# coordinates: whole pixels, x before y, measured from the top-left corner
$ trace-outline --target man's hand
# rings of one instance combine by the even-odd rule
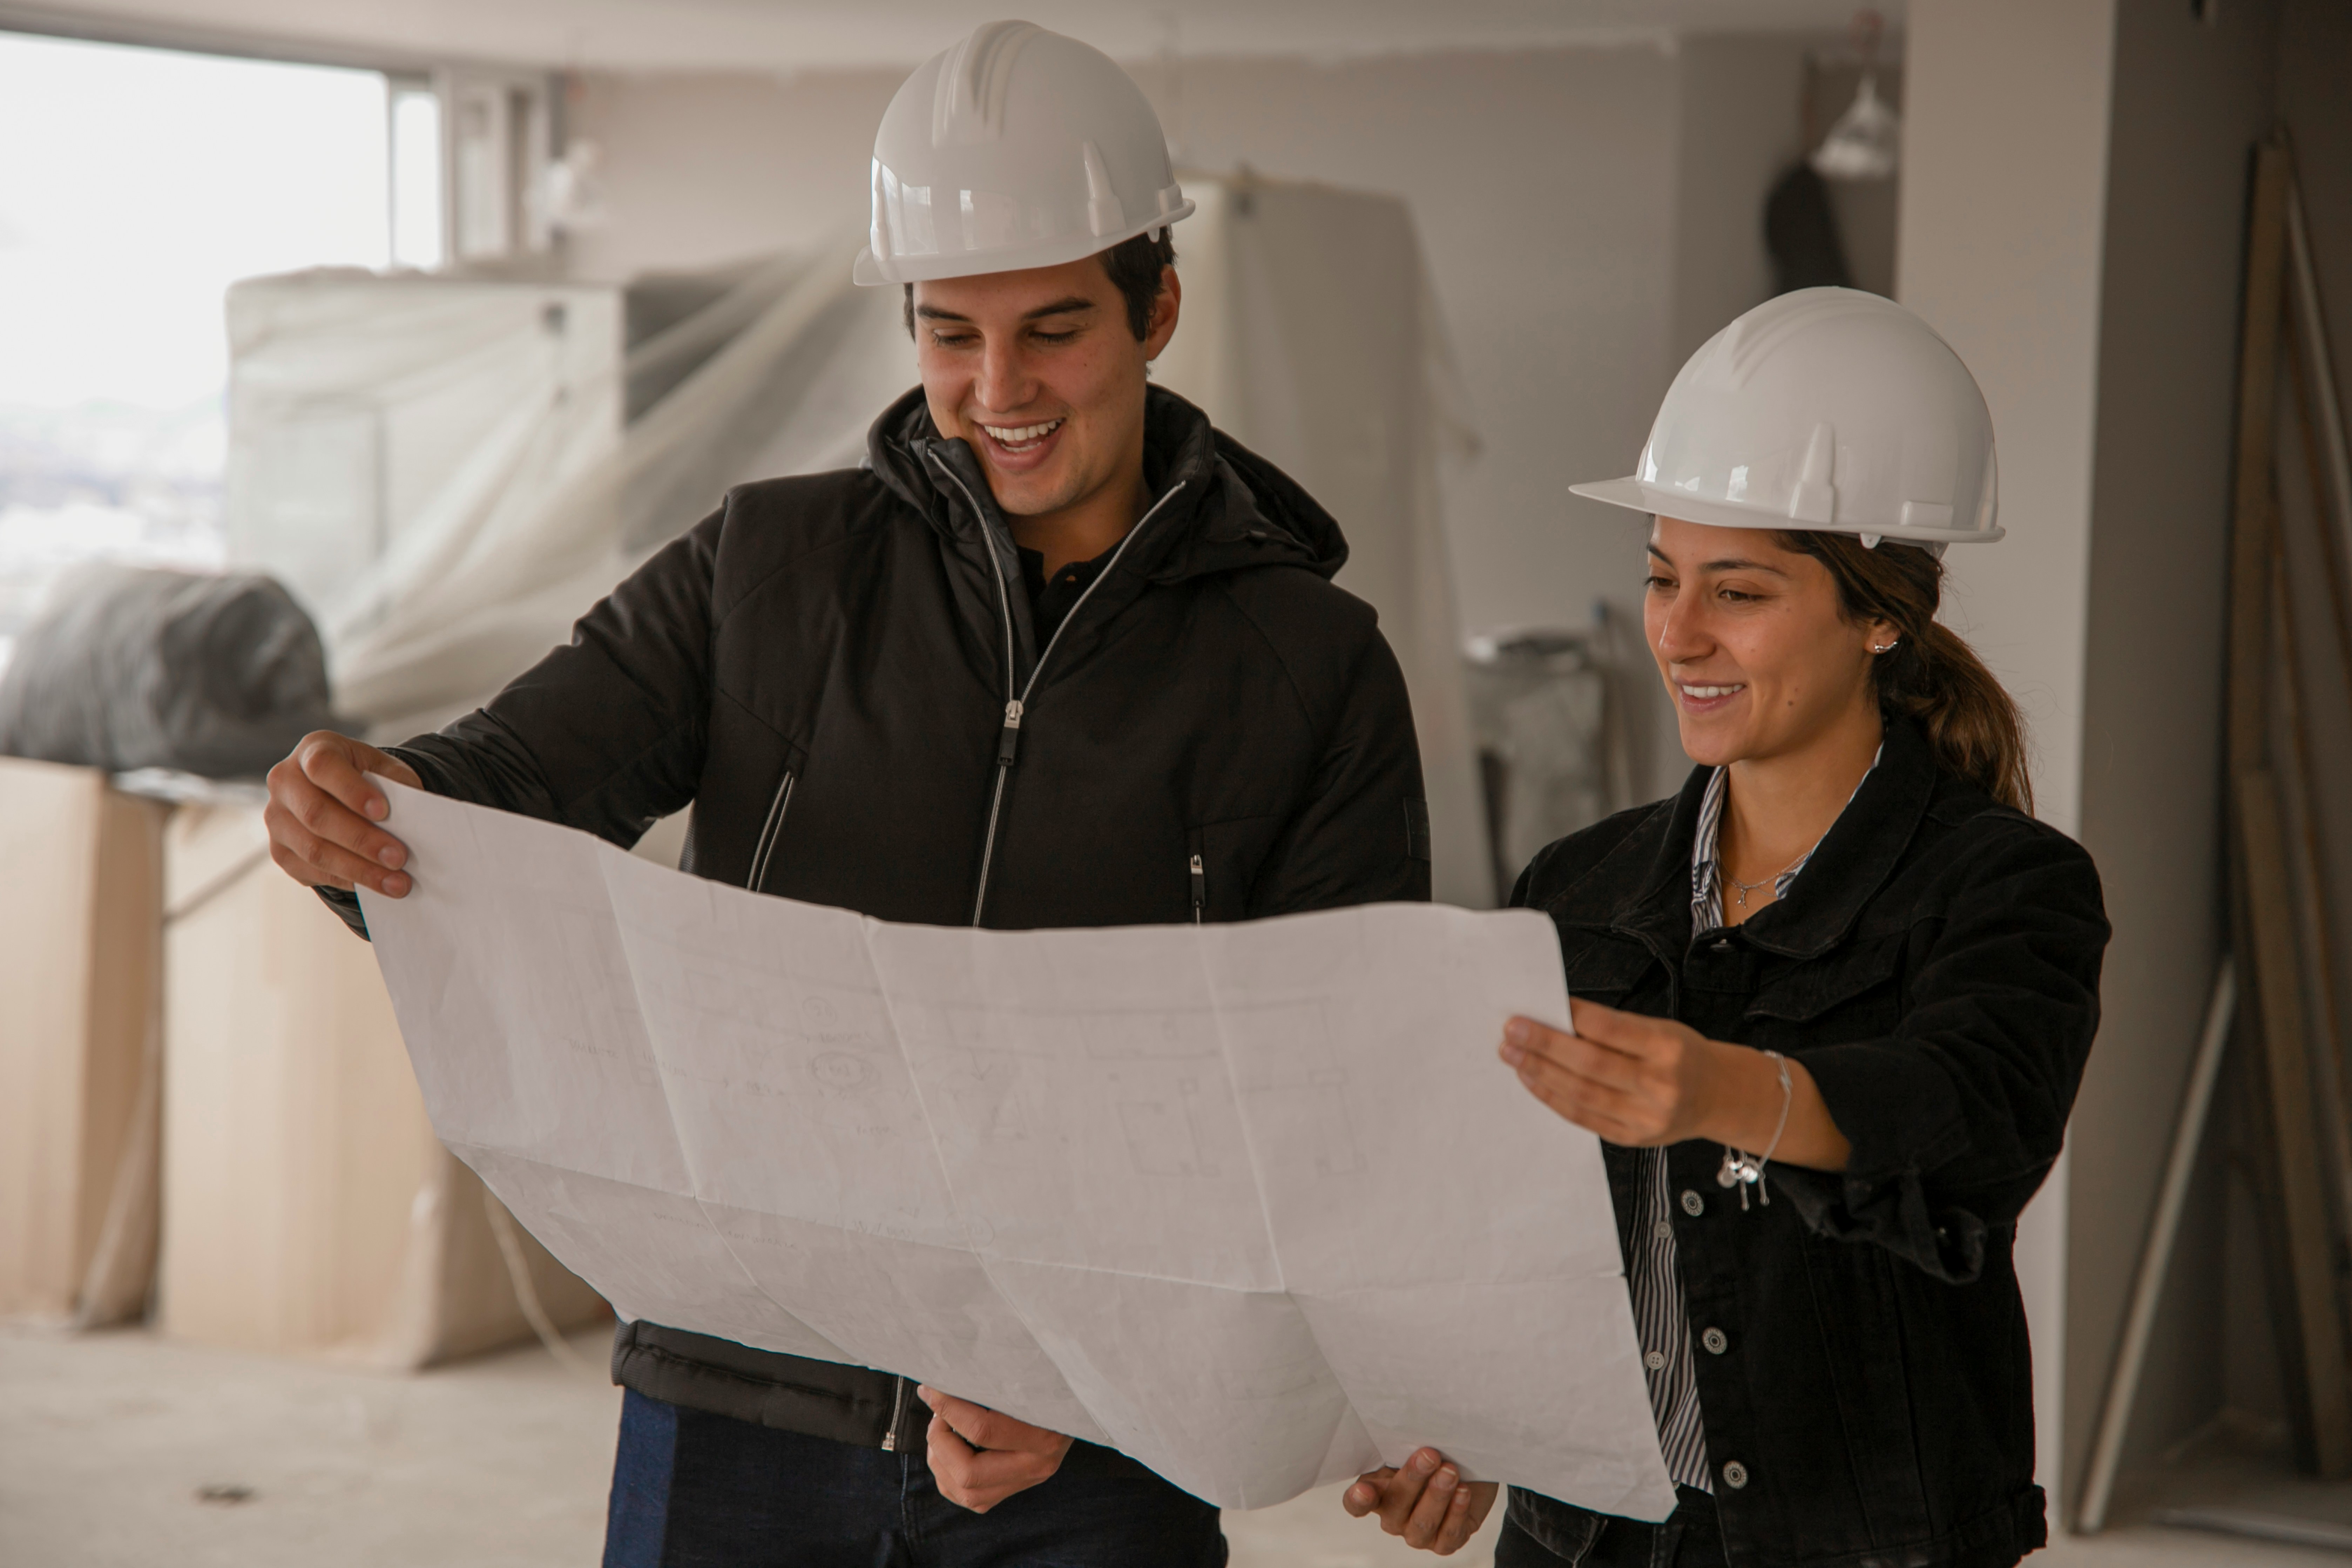
[[[1053,1478],[1074,1439],[920,1385],[917,1393],[932,1412],[928,1442],[929,1463],[940,1493],[950,1500],[975,1512],[985,1513],[1006,1498]]]
[[[388,815],[388,800],[365,776],[373,773],[418,788],[422,781],[407,764],[355,739],[324,731],[310,733],[268,775],[269,801],[264,815],[273,861],[299,883],[352,890],[356,883],[396,900],[410,890],[411,879],[403,869],[409,855],[404,844],[373,824]]]
[[[1353,1518],[1376,1513],[1385,1532],[1402,1537],[1409,1546],[1448,1556],[1461,1548],[1481,1526],[1498,1495],[1498,1483],[1463,1483],[1458,1469],[1433,1448],[1423,1447],[1411,1456],[1404,1466],[1386,1468],[1360,1476],[1342,1495],[1342,1504]]]

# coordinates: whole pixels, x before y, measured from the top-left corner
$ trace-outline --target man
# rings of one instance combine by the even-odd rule
[[[1187,213],[1150,106],[1117,66],[1087,47],[1022,24],[992,24],[925,66],[899,93],[877,140],[874,244],[859,261],[860,281],[903,284],[922,384],[877,420],[865,469],[745,485],[585,616],[572,637],[478,712],[391,752],[315,733],[270,774],[273,857],[361,928],[354,885],[397,899],[410,885],[371,773],[631,843],[656,819],[693,805],[684,868],[701,876],[896,921],[1023,928],[1219,920],[1428,895],[1427,823],[1406,689],[1370,608],[1328,584],[1347,552],[1336,523],[1297,486],[1146,377],[1176,327],[1182,296],[1166,226]],[[625,1395],[605,1559],[612,1565],[696,1563],[1219,1564],[1225,1555],[1215,1511],[1126,1458],[874,1370],[809,1362],[640,1321],[618,1327],[613,1367]]]

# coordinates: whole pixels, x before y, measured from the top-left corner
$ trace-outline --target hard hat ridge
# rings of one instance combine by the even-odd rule
[[[1007,90],[1013,65],[1024,46],[1046,30],[1023,20],[985,23],[947,51],[933,89],[932,146],[967,145],[999,139],[1003,132]]]
[[[1717,526],[1828,531],[1855,534],[1868,546],[1884,538],[1940,549],[1951,542],[1997,540],[1997,468],[1990,415],[1979,388],[1958,356],[1919,317],[1894,301],[1856,290],[1823,288],[1783,294],[1744,313],[1694,353],[1669,386],[1633,476],[1570,488],[1574,493],[1644,512]]]
[[[989,22],[919,67],[896,94],[877,133],[870,183],[869,238],[853,274],[859,284],[901,283],[1059,265],[1165,228],[1195,210],[1173,175],[1160,122],[1139,88],[1111,59],[1079,41],[1023,21]]]

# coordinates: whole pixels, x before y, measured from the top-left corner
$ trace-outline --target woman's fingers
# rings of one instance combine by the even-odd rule
[[[1433,1548],[1458,1499],[1465,1497],[1458,1470],[1450,1464],[1442,1464],[1435,1469],[1409,1516],[1401,1533],[1405,1543],[1417,1549]]]
[[[1386,1486],[1398,1473],[1394,1467],[1386,1467],[1360,1476],[1342,1496],[1342,1506],[1351,1517],[1361,1518],[1372,1512],[1380,1506]]]
[[[1392,1535],[1403,1535],[1415,1510],[1419,1508],[1433,1479],[1444,1465],[1443,1456],[1433,1448],[1423,1447],[1411,1456],[1386,1484],[1377,1510],[1383,1531]]]
[[[1462,1548],[1478,1530],[1490,1510],[1499,1491],[1499,1484],[1465,1482],[1457,1489],[1454,1502],[1431,1549],[1437,1555],[1449,1555]]]
[[[1652,1018],[1570,999],[1576,1033],[1562,1032],[1519,1016],[1508,1021],[1498,1054],[1517,1071],[1524,1086],[1557,1113],[1616,1142],[1643,1146],[1689,1135],[1689,1126],[1702,1109],[1707,1079],[1707,1043],[1693,1030],[1671,1019]]]
[[[1555,1030],[1527,1018],[1514,1018],[1507,1025],[1501,1055],[1517,1068],[1539,1063],[1622,1091],[1635,1089],[1652,1073],[1649,1064],[1643,1058],[1580,1036]]]
[[[1342,1495],[1342,1505],[1353,1518],[1377,1514],[1385,1531],[1401,1537],[1408,1545],[1444,1556],[1460,1549],[1475,1533],[1492,1507],[1499,1489],[1496,1483],[1469,1483],[1437,1450],[1425,1447],[1416,1451],[1403,1465],[1364,1473]]]

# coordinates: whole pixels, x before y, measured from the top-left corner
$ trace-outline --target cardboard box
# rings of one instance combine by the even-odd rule
[[[0,756],[0,1315],[110,1321],[143,1310],[152,1268],[155,1213],[156,1037],[163,805],[115,792],[100,771]]]
[[[259,811],[242,806],[194,805],[174,814],[165,848],[165,1092],[160,1325],[169,1336],[199,1342],[278,1352],[323,1352],[396,1368],[412,1368],[527,1339],[533,1331],[493,1228],[494,1200],[434,1139],[372,948],[270,862]],[[567,1329],[604,1316],[603,1301],[517,1228],[518,1258],[547,1321]]]

